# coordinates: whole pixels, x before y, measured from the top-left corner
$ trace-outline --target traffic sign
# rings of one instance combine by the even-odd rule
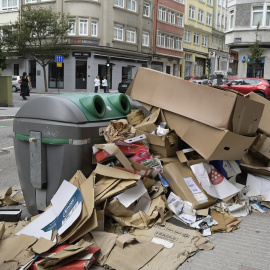
[[[57,67],[62,67],[62,63],[61,62],[57,62]]]
[[[64,63],[64,57],[60,55],[55,55],[55,62],[62,63]]]

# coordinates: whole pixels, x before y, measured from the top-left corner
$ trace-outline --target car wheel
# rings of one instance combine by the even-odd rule
[[[264,98],[266,97],[264,93],[260,92],[257,92],[255,93]]]
[[[13,92],[17,92],[17,90],[16,86],[12,86],[12,88]]]

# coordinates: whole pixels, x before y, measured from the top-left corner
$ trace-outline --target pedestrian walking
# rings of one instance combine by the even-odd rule
[[[104,91],[105,94],[107,91],[108,83],[106,77],[103,77],[102,84]]]
[[[100,80],[98,75],[97,75],[94,81],[95,91],[96,94],[98,91],[98,89],[100,85]]]
[[[27,100],[26,96],[30,96],[29,92],[30,92],[31,82],[29,78],[29,77],[26,72],[23,72],[22,78],[21,81],[21,90],[20,97],[21,95],[24,100]]]

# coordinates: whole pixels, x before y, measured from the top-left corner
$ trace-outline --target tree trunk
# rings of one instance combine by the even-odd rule
[[[48,89],[46,75],[46,66],[43,62],[42,65],[44,78],[45,92],[48,92]]]

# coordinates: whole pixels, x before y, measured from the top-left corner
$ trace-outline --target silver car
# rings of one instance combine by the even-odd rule
[[[21,89],[21,80],[20,76],[14,75],[12,77],[12,91],[15,92],[20,91]]]

